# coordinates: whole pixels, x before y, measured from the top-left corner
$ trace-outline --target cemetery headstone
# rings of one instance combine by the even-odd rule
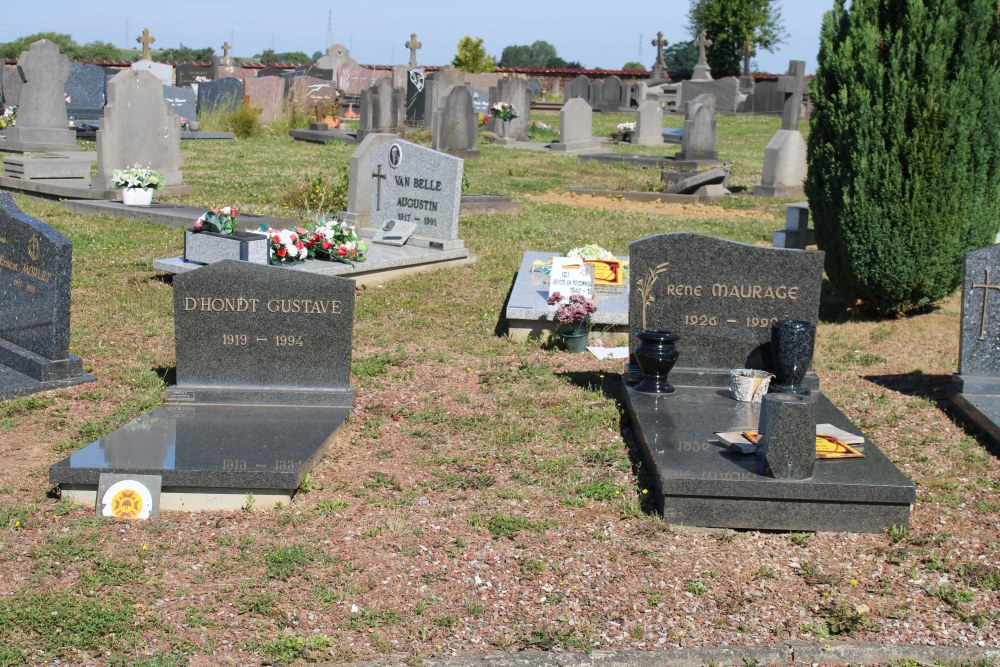
[[[162,174],[167,187],[182,184],[179,122],[171,106],[162,95],[163,85],[157,78],[148,72],[137,70],[125,70],[116,75],[108,84],[108,101],[101,127],[97,133],[97,171],[92,180],[94,190],[115,190],[112,182],[114,170],[134,165],[147,166]]]
[[[316,68],[327,69],[336,72],[341,65],[347,63],[357,64],[355,60],[351,57],[348,48],[340,44],[333,44],[328,47],[326,54],[318,59],[315,64]]]
[[[410,125],[419,125],[423,123],[425,110],[425,74],[423,70],[419,69],[410,69],[407,74],[406,99],[405,103],[406,113],[406,122]]]
[[[962,308],[959,369],[953,380],[954,390],[951,395],[951,401],[962,417],[974,427],[984,432],[994,449],[1000,447],[1000,354],[996,345],[1000,337],[1000,245],[992,245],[966,253],[964,263],[964,275],[962,291]]]
[[[166,403],[49,468],[49,481],[64,485],[64,495],[96,487],[103,472],[159,475],[164,491],[160,508],[189,510],[241,507],[248,492],[260,502],[288,501],[351,411],[354,393],[349,384],[355,283],[348,279],[243,262],[226,260],[174,277],[174,312],[178,384],[167,389]],[[204,505],[201,499],[209,489],[223,505]]]
[[[381,78],[386,78],[385,73],[361,66],[355,63],[343,63],[336,72],[335,79],[338,89],[343,95],[353,97],[359,96],[363,90],[373,85]]]
[[[582,98],[570,98],[563,106],[560,115],[560,141],[551,144],[550,149],[554,151],[580,154],[597,152],[601,150],[600,141],[594,138],[592,132],[592,110],[589,104]]]
[[[234,78],[224,78],[199,84],[197,95],[197,103],[198,113],[205,114],[210,114],[218,112],[230,112],[242,105],[244,94],[244,85],[242,80]]]
[[[15,152],[70,151],[77,150],[75,133],[69,129],[64,89],[70,70],[70,64],[67,58],[60,53],[57,45],[45,38],[32,44],[29,50],[21,54],[17,67],[22,83],[19,99],[17,124],[0,135],[0,150]]]
[[[402,140],[378,143],[371,150],[371,223],[375,229],[381,228],[389,219],[416,223],[415,236],[426,240],[434,247],[449,249],[463,245],[457,237],[463,167],[462,159]]]
[[[397,133],[402,130],[404,118],[403,97],[403,92],[393,87],[391,78],[382,77],[372,86],[361,92],[360,124],[357,137],[361,140],[370,133]]]
[[[165,85],[172,85],[175,80],[175,74],[172,66],[164,63],[155,62],[147,60],[140,60],[135,62],[131,65],[131,69],[138,71],[147,71],[155,76]]]
[[[371,157],[372,150],[377,146],[398,140],[397,134],[386,134],[368,133],[352,154],[349,161],[350,171],[348,190],[348,200],[346,217],[358,227],[371,227],[372,195],[372,184],[374,180],[372,176]]]
[[[0,399],[86,382],[95,379],[82,371],[82,360],[69,352],[70,298],[72,263],[72,244],[66,237],[48,225],[21,212],[9,193],[0,193]]]
[[[476,158],[479,154],[477,149],[478,129],[478,119],[473,107],[471,95],[466,86],[456,86],[451,89],[442,111],[435,116],[432,137],[433,149],[465,158]]]
[[[249,78],[244,80],[244,94],[248,101],[249,106],[260,110],[260,120],[265,123],[270,123],[282,114],[284,99],[284,81],[278,77],[266,77],[264,78]]]
[[[715,149],[717,137],[714,105],[715,101],[714,97],[706,94],[688,102],[685,111],[684,131],[681,142],[682,149],[676,156],[677,160],[685,161],[714,160],[718,158],[718,154]]]
[[[915,487],[871,442],[864,440],[862,458],[816,461],[811,473],[801,445],[806,432],[812,441],[817,424],[829,424],[855,435],[857,430],[820,390],[814,373],[806,377],[811,395],[791,401],[809,405],[790,419],[775,417],[777,425],[760,419],[761,406],[735,400],[728,389],[729,370],[747,368],[774,372],[770,349],[772,324],[781,318],[817,322],[824,253],[761,247],[687,233],[669,233],[636,240],[629,245],[630,273],[629,316],[630,348],[642,362],[649,350],[637,349],[639,331],[676,333],[677,364],[668,376],[676,391],[669,395],[642,393],[632,381],[625,384],[624,403],[642,454],[651,471],[657,507],[667,521],[683,525],[757,529],[880,532],[892,525],[907,525]],[[728,449],[716,433],[752,430],[772,428],[773,452],[745,453]]]
[[[4,64],[2,71],[2,80],[0,80],[0,86],[2,86],[3,99],[5,108],[12,106],[18,106],[20,98],[20,94],[23,84],[16,65],[8,65]]]
[[[740,109],[740,105],[746,97],[740,92],[739,80],[735,77],[725,77],[721,79],[708,81],[684,81],[679,84],[680,94],[679,109],[683,109],[688,102],[703,94],[711,94],[716,100],[715,106],[716,112],[735,113]]]
[[[296,76],[292,80],[289,94],[293,105],[297,108],[308,107],[327,106],[333,104],[337,98],[337,93],[333,82],[315,78],[310,76]]]
[[[449,65],[431,74],[425,81],[425,101],[424,120],[425,126],[432,128],[436,127],[437,117],[442,112],[446,101],[452,89],[457,86],[466,86],[465,72]]]
[[[417,50],[421,48],[422,44],[417,39],[416,33],[412,33],[409,41],[404,45],[410,52],[409,63],[409,67],[411,70],[417,68]]]
[[[589,102],[590,98],[590,91],[591,83],[588,77],[582,74],[576,77],[565,87],[564,98],[564,103],[575,98],[581,98]]]
[[[472,97],[474,110],[478,113],[487,114],[489,113],[490,105],[490,92],[486,91],[470,86],[469,90]]]
[[[176,66],[175,81],[175,85],[179,87],[191,86],[192,84],[208,82],[214,78],[211,67],[195,65],[188,63],[183,63]]]
[[[78,121],[99,119],[103,114],[103,110],[106,100],[105,94],[107,77],[104,69],[95,65],[73,62],[65,86],[65,92],[69,99],[67,103],[67,112],[70,120]]]
[[[712,46],[713,42],[707,38],[705,31],[702,31],[694,43],[698,47],[699,53],[697,64],[695,66],[691,79],[693,81],[707,81],[712,80],[711,69],[707,62],[705,47]]]
[[[782,119],[782,127],[775,134],[766,146],[761,185],[754,187],[754,195],[774,197],[801,197],[804,193],[803,185],[807,174],[807,150],[805,141],[798,129],[803,95],[807,89],[804,72],[806,67],[804,61],[790,61],[787,75],[780,78],[778,86],[785,97]]]
[[[508,122],[505,135],[509,139],[519,141],[527,141],[529,136],[531,95],[525,79],[516,77],[502,77],[496,88],[491,90],[490,103],[507,102],[513,105],[518,117]],[[500,135],[499,127],[500,121],[496,119],[490,119],[491,131]]]
[[[664,57],[664,50],[668,43],[663,38],[663,31],[657,33],[656,39],[652,40],[652,45],[656,50],[656,59],[651,71],[651,80],[658,81],[669,80]]]
[[[197,121],[197,99],[194,90],[188,87],[180,87],[164,85],[162,88],[163,97],[172,108],[175,116],[193,121]]]
[[[609,112],[616,111],[620,111],[629,107],[626,97],[626,88],[620,78],[615,75],[613,75],[603,80],[601,87],[601,94],[599,102],[594,108],[599,111]]]
[[[636,130],[630,142],[636,145],[663,145],[663,113],[661,103],[657,100],[646,100],[639,105],[636,116]]]

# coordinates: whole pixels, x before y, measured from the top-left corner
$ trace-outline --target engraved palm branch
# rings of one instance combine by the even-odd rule
[[[655,302],[655,297],[651,291],[660,274],[664,273],[667,269],[669,263],[665,262],[653,267],[649,268],[644,276],[637,281],[637,290],[642,300],[642,311],[641,318],[643,331],[647,328],[647,308],[649,304]]]

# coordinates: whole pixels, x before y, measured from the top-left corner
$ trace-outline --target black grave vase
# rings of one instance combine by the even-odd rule
[[[634,351],[634,356],[642,372],[642,380],[635,386],[635,390],[643,393],[656,394],[672,394],[676,390],[667,382],[667,377],[678,359],[679,353],[673,344],[679,339],[679,335],[666,331],[658,330],[640,331],[636,337],[641,341]]]
[[[802,382],[813,358],[816,326],[809,322],[797,320],[780,320],[771,327],[771,350],[774,364],[775,380],[771,382],[769,389],[770,393],[808,394],[810,389],[802,387]]]

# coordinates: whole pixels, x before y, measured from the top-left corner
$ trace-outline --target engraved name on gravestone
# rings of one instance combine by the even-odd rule
[[[794,319],[817,323],[824,253],[761,247],[690,233],[667,233],[633,241],[629,247],[630,271],[629,317],[630,349],[637,345],[636,334],[642,330],[668,330],[681,336],[676,345],[679,352],[678,367],[707,369],[768,368],[771,364],[769,349],[772,324],[780,319]]]
[[[264,388],[272,390],[349,391],[354,299],[354,282],[348,279],[289,270],[285,268],[226,260],[174,277],[174,289],[177,383],[174,399],[179,400],[178,391],[203,387]]]
[[[963,392],[984,393],[1000,393],[1000,246],[994,245],[966,253],[963,289],[959,376],[963,382]]]
[[[371,154],[372,180],[372,227],[381,228],[386,221],[394,219],[417,223],[415,235],[439,241],[456,241],[457,237],[463,167],[463,160],[410,142],[400,140],[374,147]]]

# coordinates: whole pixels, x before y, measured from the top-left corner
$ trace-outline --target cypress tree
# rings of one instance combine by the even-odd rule
[[[826,274],[842,296],[884,314],[900,313],[930,305],[954,291],[961,282],[963,253],[992,243],[1000,223],[1000,5],[997,0],[851,0],[835,0],[835,8],[824,16],[817,70],[811,89],[813,110],[808,147],[808,174],[805,186],[820,248],[826,252]]]

